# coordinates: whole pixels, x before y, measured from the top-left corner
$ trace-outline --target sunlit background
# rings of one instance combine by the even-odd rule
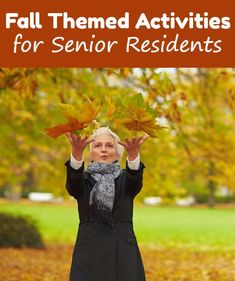
[[[148,127],[142,127],[153,135],[144,144],[141,151],[141,159],[145,165],[143,188],[135,199],[134,226],[142,254],[148,281],[212,280],[210,281],[235,280],[235,245],[234,240],[235,172],[235,73],[233,69],[168,68],[148,69],[131,68],[119,69],[114,68],[84,69],[63,68],[59,69],[23,68],[1,69],[0,75],[0,213],[19,214],[33,218],[42,237],[45,249],[40,249],[4,247],[3,232],[7,233],[7,220],[2,220],[0,228],[0,279],[5,281],[50,280],[67,281],[73,245],[75,241],[78,224],[78,218],[76,201],[67,194],[65,187],[66,170],[64,164],[70,157],[70,146],[64,134],[54,139],[47,135],[45,129],[66,122],[57,106],[63,104],[76,106],[78,117],[86,115],[90,112],[85,101],[90,100],[97,111],[96,120],[80,133],[89,135],[95,127],[108,126],[122,138],[143,134],[145,130],[132,132],[123,126],[121,103],[127,104],[134,100],[134,110],[147,106],[159,127],[155,132]],[[141,94],[144,104],[138,99],[133,99],[137,94]],[[125,167],[125,154],[121,163]],[[85,154],[87,160],[88,148]]]

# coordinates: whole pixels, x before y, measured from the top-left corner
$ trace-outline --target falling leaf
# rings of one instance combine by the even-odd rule
[[[156,112],[146,104],[142,95],[141,94],[137,94],[131,97],[125,97],[122,102],[122,106],[120,107],[119,105],[120,121],[121,125],[125,126],[128,130],[133,131],[142,131],[146,133],[151,137],[157,137],[157,133],[162,127],[157,124],[156,119]]]
[[[74,132],[79,131],[85,128],[94,121],[99,111],[100,111],[101,105],[99,106],[95,105],[90,99],[86,97],[87,102],[79,106],[81,107],[76,107],[72,105],[68,104],[65,104],[61,103],[57,104],[58,108],[62,111],[62,115],[68,120],[68,123],[64,124],[60,124],[51,128],[46,128],[45,130],[47,134],[48,135],[54,138],[56,138],[61,135],[67,132]]]
[[[116,107],[115,108],[115,103],[111,100],[109,96],[106,95],[105,97],[105,101],[106,99],[108,109],[107,114],[109,117],[112,117],[115,111]]]
[[[71,116],[67,115],[66,118],[68,119],[68,123],[64,124],[62,124],[49,128],[45,129],[48,135],[54,138],[56,138],[61,135],[68,132],[74,132],[82,129],[87,126],[83,124],[82,124],[75,118]]]
[[[149,136],[154,137],[152,138],[157,137],[157,130],[158,132],[161,128],[157,123],[156,125],[156,121],[151,119],[152,118],[137,118],[133,117],[133,118],[126,119],[122,121],[122,124],[129,130],[138,131],[142,131],[146,132]]]
[[[101,104],[98,106],[87,97],[85,96],[87,103],[82,107],[84,107],[82,111],[85,114],[81,114],[79,121],[84,124],[86,124],[91,123],[94,119],[95,121],[96,117],[100,110],[102,106],[102,104]]]

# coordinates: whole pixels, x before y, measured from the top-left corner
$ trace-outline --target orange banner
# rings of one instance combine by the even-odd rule
[[[233,1],[227,0],[222,2],[206,1],[166,0],[162,1],[109,1],[105,0],[95,1],[81,1],[76,0],[64,1],[18,1],[14,0],[8,1],[1,1],[0,22],[0,61],[2,67],[149,67],[234,67],[234,16]]]

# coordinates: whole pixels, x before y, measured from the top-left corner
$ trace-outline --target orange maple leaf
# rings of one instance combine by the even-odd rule
[[[77,130],[80,130],[86,127],[87,125],[80,123],[77,119],[72,116],[67,114],[68,115],[65,115],[66,119],[67,117],[68,123],[64,124],[60,124],[56,126],[50,128],[46,128],[45,130],[48,136],[50,136],[54,138],[56,138],[61,135],[68,132],[73,132]]]
[[[61,108],[65,111],[63,114],[69,122],[65,124],[60,124],[51,128],[44,129],[49,136],[56,138],[61,135],[67,132],[72,132],[83,129],[84,128],[94,121],[102,105],[98,106],[97,106],[87,97],[86,96],[87,101],[86,105],[85,103],[79,108],[75,108],[74,106],[65,104],[60,104]],[[79,118],[75,118],[74,116],[79,116]]]

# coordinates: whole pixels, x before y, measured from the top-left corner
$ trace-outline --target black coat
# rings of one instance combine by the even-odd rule
[[[96,181],[90,174],[84,171],[84,164],[80,169],[76,170],[71,167],[69,160],[65,164],[67,168],[67,173],[66,188],[69,194],[77,200],[80,221],[76,241],[74,248],[70,273],[70,281],[146,281],[145,276],[144,269],[132,222],[133,214],[133,202],[134,198],[140,191],[142,187],[142,180],[144,165],[140,162],[140,167],[137,171],[129,169],[126,164],[126,168],[120,176],[115,179],[115,196],[112,216],[114,223],[113,228],[108,224],[101,223],[94,214],[92,206],[89,206],[89,195]]]

